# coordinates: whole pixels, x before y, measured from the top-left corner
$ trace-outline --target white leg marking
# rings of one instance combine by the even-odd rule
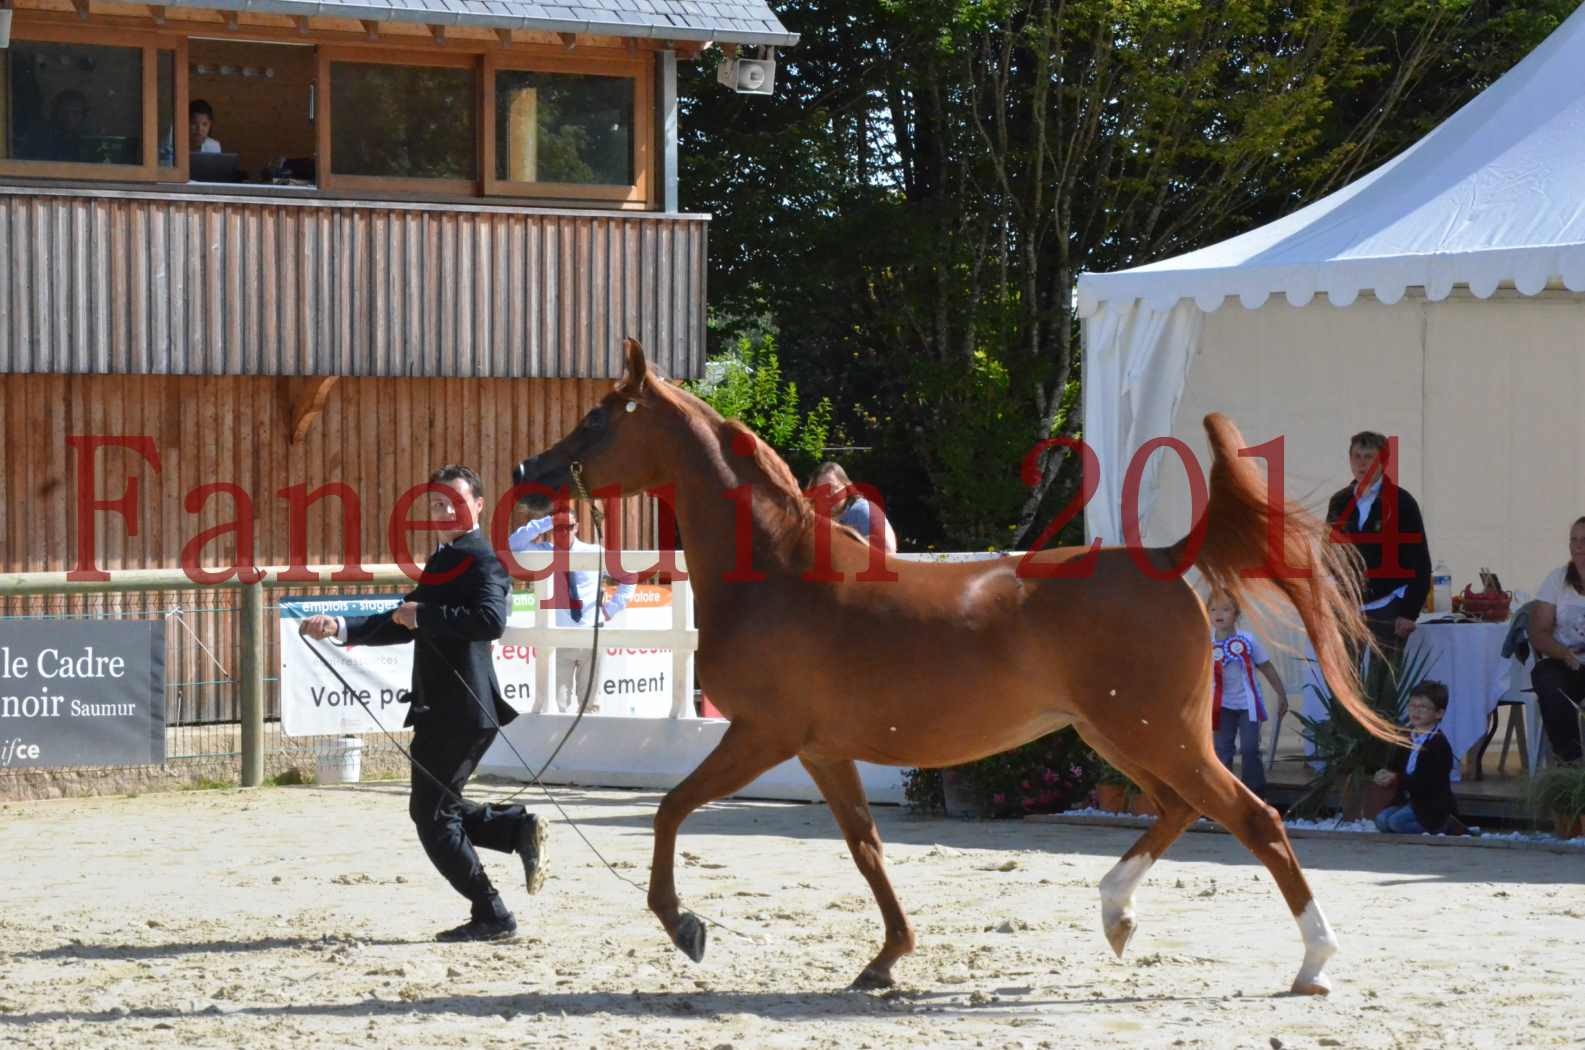
[[[1297,919],[1305,945],[1304,961],[1291,989],[1297,994],[1329,994],[1330,982],[1323,972],[1324,966],[1337,951],[1339,946],[1335,936],[1316,902],[1312,899]]]
[[[1133,893],[1153,864],[1153,858],[1144,852],[1118,862],[1102,879],[1099,888],[1102,901],[1103,930],[1114,952],[1121,957],[1134,932]]]

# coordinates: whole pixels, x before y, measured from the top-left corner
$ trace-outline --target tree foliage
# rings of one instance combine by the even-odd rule
[[[727,418],[739,420],[750,427],[782,455],[797,476],[806,476],[823,458],[830,431],[832,408],[829,398],[819,398],[807,412],[801,404],[796,382],[784,382],[773,336],[761,333],[757,337],[741,336],[731,348],[710,361],[705,378],[691,386],[691,390]]]

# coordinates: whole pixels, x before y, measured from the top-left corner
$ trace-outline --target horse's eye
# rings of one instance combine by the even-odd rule
[[[590,413],[586,417],[583,424],[586,429],[596,431],[603,430],[606,425],[606,414],[602,411],[597,410]]]

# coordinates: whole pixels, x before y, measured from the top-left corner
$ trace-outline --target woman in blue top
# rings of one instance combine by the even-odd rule
[[[872,515],[880,518],[880,531],[886,552],[895,553],[897,549],[895,534],[880,507],[861,495],[841,466],[834,462],[826,462],[817,469],[806,488],[810,493],[827,485],[837,497],[832,515],[838,523],[852,528],[866,538],[870,537]]]

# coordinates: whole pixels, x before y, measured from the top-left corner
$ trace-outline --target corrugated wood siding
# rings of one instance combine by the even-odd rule
[[[0,378],[0,435],[7,447],[0,483],[0,572],[68,570],[74,566],[79,533],[75,513],[78,473],[67,435],[147,435],[158,447],[161,468],[157,473],[130,450],[110,449],[96,456],[94,493],[114,500],[136,482],[140,528],[131,536],[118,514],[96,513],[98,564],[102,569],[178,567],[183,545],[238,516],[229,495],[212,495],[195,514],[183,502],[200,485],[230,481],[251,494],[257,564],[284,565],[289,559],[289,519],[280,490],[300,482],[310,488],[341,480],[357,491],[362,512],[356,539],[362,563],[392,562],[388,533],[389,515],[399,495],[445,461],[467,463],[484,478],[489,512],[508,488],[513,464],[555,442],[610,386],[605,380],[340,379],[322,413],[299,445],[290,445],[284,380],[246,377],[12,375]],[[60,600],[0,599],[0,614],[94,615],[110,610],[184,611],[168,628],[169,682],[196,683],[170,699],[169,718],[186,722],[235,719],[236,690],[221,680],[235,673],[235,593],[211,589],[126,596],[83,596]],[[308,513],[308,564],[342,563],[342,518],[338,500],[315,503]],[[656,535],[654,506],[650,500],[629,499],[620,516],[621,538],[629,548],[653,547]],[[234,532],[203,547],[202,565],[231,564],[237,552]],[[422,533],[412,535],[415,557],[422,564],[428,542]],[[273,639],[268,667],[277,666]],[[421,502],[412,517],[425,516]],[[277,711],[272,688],[270,716]]]
[[[526,378],[613,378],[620,374],[620,339],[633,334],[665,375],[698,378],[703,368],[707,220],[700,217],[587,215],[512,209],[141,195],[0,189],[0,373],[68,373]]]

